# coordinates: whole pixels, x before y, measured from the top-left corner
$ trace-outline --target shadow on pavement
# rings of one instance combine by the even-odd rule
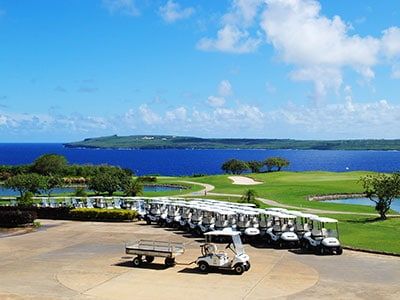
[[[158,263],[148,263],[144,262],[138,267],[134,267],[133,263],[130,259],[129,261],[120,262],[112,265],[114,266],[130,268],[146,269],[157,270],[164,270],[169,268],[164,264]]]

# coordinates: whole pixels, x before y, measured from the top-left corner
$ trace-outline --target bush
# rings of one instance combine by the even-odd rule
[[[36,212],[33,211],[21,210],[14,207],[12,208],[2,209],[1,207],[0,212],[0,227],[8,227],[10,228],[28,224],[32,224],[37,217]]]
[[[88,208],[78,208],[76,209],[72,209],[69,214],[71,219],[78,220],[102,221],[131,221],[137,218],[137,214],[135,211],[119,209],[114,209],[110,210],[106,209]]]

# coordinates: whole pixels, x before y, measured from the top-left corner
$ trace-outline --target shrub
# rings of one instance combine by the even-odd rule
[[[135,211],[119,209],[114,209],[110,210],[108,209],[86,208],[78,208],[76,209],[72,209],[69,214],[71,219],[78,220],[104,221],[131,221],[137,218],[137,214]]]
[[[37,216],[35,212],[33,211],[21,210],[14,207],[13,209],[9,208],[10,209],[0,209],[0,227],[15,227],[27,224],[32,224],[36,218]]]

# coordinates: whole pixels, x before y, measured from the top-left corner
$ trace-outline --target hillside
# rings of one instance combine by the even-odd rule
[[[114,135],[104,137],[88,138],[78,142],[65,143],[64,146],[71,148],[112,148],[135,149],[277,149],[330,150],[400,150],[400,140],[372,140],[368,139],[362,140],[304,140],[282,139],[257,139],[235,138],[206,138],[175,136],[143,135],[121,136]]]

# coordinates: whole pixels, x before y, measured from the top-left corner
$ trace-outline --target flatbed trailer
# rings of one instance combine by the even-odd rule
[[[151,263],[155,257],[161,257],[165,258],[164,262],[167,267],[175,266],[175,257],[184,253],[185,249],[183,243],[170,242],[149,240],[139,240],[125,245],[125,254],[136,255],[132,262],[136,268],[142,264],[144,258],[146,262]]]

